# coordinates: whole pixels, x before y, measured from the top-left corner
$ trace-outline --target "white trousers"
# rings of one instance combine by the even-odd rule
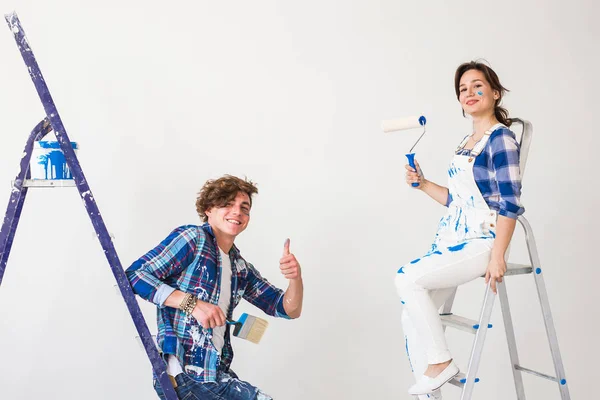
[[[396,276],[396,287],[403,305],[402,324],[405,337],[407,352],[416,380],[421,377],[429,364],[438,364],[452,359],[446,341],[439,314],[439,310],[451,294],[455,287],[475,279],[483,275],[487,268],[494,239],[473,239],[459,245],[450,247],[439,246],[438,251],[434,252],[401,267]],[[421,399],[442,398],[437,392],[436,397],[420,396]]]

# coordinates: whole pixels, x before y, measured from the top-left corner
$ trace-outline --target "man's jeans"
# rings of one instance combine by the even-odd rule
[[[180,400],[273,400],[272,398],[247,382],[239,380],[233,371],[225,373],[219,372],[218,378],[217,382],[202,383],[194,381],[184,373],[180,374],[175,378],[177,385],[175,389]],[[158,381],[154,380],[154,387],[160,399],[165,400],[166,398]]]

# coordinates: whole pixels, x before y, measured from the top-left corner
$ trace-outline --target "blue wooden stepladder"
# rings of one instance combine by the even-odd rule
[[[4,15],[17,44],[46,113],[46,117],[32,130],[26,143],[18,174],[13,183],[9,202],[0,232],[0,286],[4,274],[15,234],[26,196],[29,188],[74,186],[78,189],[111,269],[154,371],[168,400],[177,400],[177,395],[166,372],[166,366],[160,356],[119,259],[112,241],[82,170],[61,119],[16,13]],[[30,163],[35,143],[39,143],[50,131],[54,132],[71,175],[73,179],[31,179]]]

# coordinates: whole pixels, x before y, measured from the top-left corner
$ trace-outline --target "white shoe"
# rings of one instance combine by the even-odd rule
[[[422,395],[431,394],[442,386],[449,381],[459,373],[459,370],[454,361],[451,361],[449,365],[437,376],[433,378],[423,375],[419,381],[409,388],[408,393],[411,395]]]

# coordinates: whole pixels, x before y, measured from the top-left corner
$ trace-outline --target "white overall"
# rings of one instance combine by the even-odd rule
[[[455,155],[450,164],[448,189],[452,199],[446,214],[440,221],[433,245],[427,254],[401,267],[398,271],[395,283],[403,305],[402,322],[408,357],[417,380],[421,377],[429,364],[437,364],[451,359],[438,311],[456,287],[483,275],[487,269],[495,236],[496,212],[489,209],[475,182],[473,167],[475,158],[485,147],[492,132],[501,125],[497,125],[489,129],[471,152],[471,156]],[[442,399],[439,390],[432,395],[421,395],[419,399]],[[465,146],[469,138],[467,135],[457,150]]]

